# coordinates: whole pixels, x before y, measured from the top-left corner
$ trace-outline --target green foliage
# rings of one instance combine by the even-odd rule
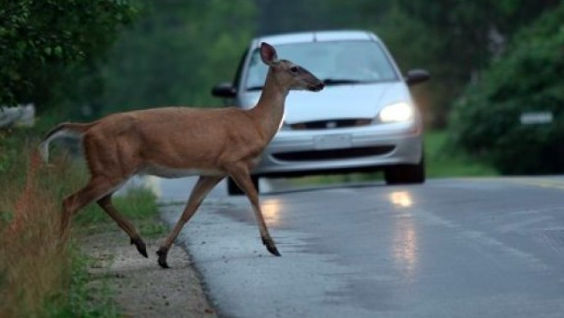
[[[429,69],[433,78],[427,85],[413,89],[416,100],[425,113],[426,121],[435,126],[444,126],[453,100],[462,94],[466,85],[502,51],[518,29],[558,3],[553,0],[454,1],[394,0],[383,1],[363,0],[342,1],[338,0],[284,1],[240,0],[235,1],[213,0],[160,1],[144,0],[0,0],[0,104],[34,102],[44,115],[44,110],[55,111],[61,119],[93,119],[110,112],[149,107],[174,105],[219,106],[221,101],[210,96],[209,92],[214,83],[232,78],[241,53],[254,35],[307,30],[354,28],[374,30],[386,43],[404,71],[417,67]],[[123,32],[123,27],[137,17],[140,10],[138,23]],[[105,53],[111,47],[111,53],[104,59]]]
[[[87,269],[90,260],[78,251],[78,246],[60,246],[58,231],[62,199],[85,184],[89,176],[83,164],[53,153],[50,166],[29,164],[33,152],[38,143],[37,133],[39,128],[17,128],[0,132],[0,214],[0,299],[7,300],[0,303],[0,317],[119,317],[117,309],[111,298],[111,290],[105,285],[97,287],[90,284],[91,278]],[[146,237],[162,233],[165,227],[155,221],[157,212],[156,197],[146,189],[131,189],[125,195],[114,200],[117,209],[136,223],[141,220],[140,232]],[[81,211],[73,221],[74,235],[82,234],[96,226],[107,225],[117,230],[117,225],[93,203]],[[45,127],[41,119],[37,127]]]
[[[28,102],[34,102],[39,106],[47,105],[53,96],[52,88],[58,84],[65,75],[68,67],[76,63],[90,63],[101,56],[106,49],[111,45],[120,26],[129,23],[134,13],[133,9],[126,0],[2,0],[0,4],[0,105],[4,105]]]
[[[95,292],[86,286],[88,275],[81,256],[75,256],[75,248],[68,248],[67,244],[59,240],[59,224],[62,197],[82,185],[87,176],[67,161],[57,158],[53,158],[59,165],[48,167],[38,163],[37,157],[33,154],[37,141],[32,129],[19,128],[0,132],[0,150],[2,166],[0,170],[0,231],[0,300],[0,317],[116,317],[115,311],[106,300],[110,299],[104,291]],[[100,295],[99,302],[91,303],[91,295]]]
[[[425,137],[424,142],[425,146],[426,168],[427,178],[447,177],[478,176],[488,176],[497,175],[498,173],[493,167],[485,162],[473,158],[450,144],[448,138],[448,132],[443,130],[433,130],[425,132]]]
[[[462,99],[458,102],[453,110],[451,128],[456,143],[471,153],[489,159],[502,173],[559,173],[564,172],[564,82],[564,29],[564,3],[557,9],[546,14],[530,28],[524,30],[515,37],[506,54],[494,61],[489,69],[484,72],[478,82],[470,86]],[[549,125],[522,125],[519,120],[522,112],[549,111],[554,114],[554,122]]]
[[[243,50],[247,47],[254,33],[255,6],[252,0],[226,1],[221,0],[205,1],[149,1],[142,1],[143,13],[138,22],[134,27],[121,35],[103,68],[104,92],[100,102],[105,113],[121,110],[177,105],[204,106],[220,106],[222,101],[211,97],[210,93],[212,86],[218,82],[232,79]]]
[[[491,58],[503,51],[505,45],[519,28],[533,20],[545,10],[555,6],[556,0],[515,0],[489,1],[485,0],[469,1],[443,0],[432,1],[420,0],[392,0],[384,1],[362,0],[313,0],[309,1],[287,0],[282,3],[273,1],[257,1],[260,10],[259,33],[272,33],[302,30],[336,29],[343,28],[348,29],[355,28],[373,30],[385,42],[403,71],[415,68],[424,68],[430,71],[432,79],[429,83],[413,89],[418,104],[424,111],[426,121],[437,127],[444,127],[452,102],[462,94],[466,86],[479,71],[488,65]]]
[[[113,203],[117,210],[128,219],[134,222],[138,226],[141,237],[154,237],[165,232],[166,229],[164,225],[158,221],[158,216],[157,198],[151,190],[141,187],[135,187],[128,189],[124,194],[113,196]],[[77,214],[73,222],[78,225],[84,230],[98,232],[102,229],[111,228],[118,228],[115,223],[103,210],[93,203],[86,209]]]
[[[438,127],[444,127],[453,101],[463,93],[466,86],[479,71],[488,65],[490,59],[500,53],[516,31],[544,11],[554,5],[554,1],[522,0],[507,0],[494,2],[485,0],[471,1],[457,1],[449,0],[429,1],[398,0],[382,18],[374,23],[374,29],[386,42],[404,70],[419,67],[428,69],[433,79],[425,89],[415,89],[416,100],[426,113],[427,121]]]

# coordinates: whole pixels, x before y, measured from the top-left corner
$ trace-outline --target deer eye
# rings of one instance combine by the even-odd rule
[[[297,73],[298,71],[298,67],[296,66],[292,66],[290,69],[291,72],[293,73]]]

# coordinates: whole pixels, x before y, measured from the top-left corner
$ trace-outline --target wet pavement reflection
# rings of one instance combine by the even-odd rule
[[[421,186],[386,186],[381,183],[292,191],[261,193],[261,205],[266,221],[283,256],[278,258],[268,254],[260,242],[254,216],[247,199],[243,197],[227,197],[220,186],[182,232],[181,241],[187,246],[221,315],[233,317],[561,317],[564,309],[564,177],[551,178],[507,178],[432,180]],[[163,193],[182,193],[186,197],[190,187],[186,185],[161,183]],[[166,207],[165,214],[171,224],[178,217],[181,206]]]

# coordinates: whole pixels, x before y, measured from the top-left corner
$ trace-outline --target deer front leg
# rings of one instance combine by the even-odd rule
[[[148,257],[146,249],[146,245],[140,236],[132,223],[130,222],[116,210],[112,203],[112,194],[109,194],[97,201],[99,205],[128,235],[130,239],[131,244],[135,244],[137,249],[144,257]]]
[[[246,165],[241,164],[231,167],[228,171],[230,175],[241,189],[245,192],[253,208],[254,213],[257,220],[262,242],[270,253],[276,256],[281,256],[273,240],[270,235],[260,208],[257,191],[250,176],[249,170]]]
[[[178,235],[182,228],[194,214],[206,196],[217,183],[225,177],[207,176],[200,176],[200,177],[193,189],[186,206],[180,218],[164,243],[157,252],[159,265],[164,268],[169,268],[166,260],[167,258],[168,251]]]

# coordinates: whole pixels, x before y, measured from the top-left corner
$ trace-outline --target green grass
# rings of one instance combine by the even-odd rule
[[[448,144],[448,133],[445,131],[435,131],[426,131],[424,140],[426,161],[427,177],[431,178],[479,176],[491,176],[500,174],[494,168],[486,163],[478,161],[465,154],[458,151]]]
[[[96,317],[105,318],[114,318],[121,317],[116,304],[112,298],[114,293],[105,281],[100,287],[92,287],[88,285],[90,278],[88,271],[89,264],[94,261],[79,251],[79,247],[73,246],[71,249],[71,274],[70,283],[67,290],[47,299],[43,306],[43,316],[51,318],[70,318],[77,317],[92,318]]]
[[[119,310],[112,299],[113,291],[105,282],[99,287],[88,286],[90,279],[87,271],[90,263],[95,261],[80,251],[80,247],[72,245],[71,250],[72,257],[71,268],[71,280],[65,301],[47,302],[45,307],[48,317],[84,317],[88,318],[99,317],[107,318],[120,317]],[[146,238],[154,237],[163,233],[167,228],[157,219],[157,211],[156,196],[148,189],[140,187],[131,188],[123,195],[114,197],[113,202],[118,211],[137,225],[141,235]],[[113,228],[121,231],[115,222],[100,208],[96,204],[92,204],[80,211],[73,221],[73,235],[78,236],[104,232]]]
[[[60,240],[58,233],[62,199],[84,185],[88,177],[83,164],[62,156],[53,155],[52,166],[41,164],[33,153],[39,139],[37,128],[31,129],[14,129],[10,131],[0,131],[0,206],[0,317],[120,317],[111,297],[112,291],[106,286],[94,288],[88,285],[90,278],[87,270],[90,259],[82,253],[73,240]],[[114,201],[117,209],[138,225],[141,233],[150,236],[161,233],[165,228],[156,221],[156,197],[144,189],[132,189],[123,197],[116,197]],[[73,219],[73,237],[89,231],[105,230],[110,226],[117,227],[109,217],[94,203],[79,212],[77,217]]]
[[[113,203],[118,212],[135,224],[138,229],[141,236],[145,238],[153,238],[162,234],[166,231],[166,226],[159,221],[157,214],[158,209],[156,199],[157,199],[153,192],[148,189],[140,187],[131,188],[123,195],[113,197]],[[99,207],[93,203],[83,210],[78,212],[78,214],[73,221],[80,229],[80,231],[85,231],[88,233],[103,231],[113,227],[117,228],[117,224]]]

